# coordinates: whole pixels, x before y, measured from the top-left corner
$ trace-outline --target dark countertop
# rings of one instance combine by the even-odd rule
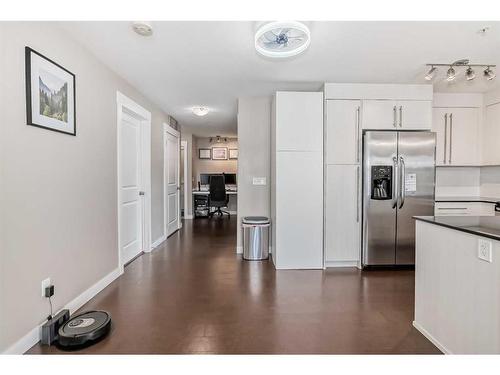
[[[500,201],[500,198],[489,197],[475,196],[438,196],[434,198],[436,202],[477,202],[490,203],[494,204]]]
[[[421,216],[415,216],[414,219],[441,226],[472,234],[497,240],[500,240],[500,216]]]

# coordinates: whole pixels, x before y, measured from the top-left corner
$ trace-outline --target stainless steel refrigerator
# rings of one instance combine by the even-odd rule
[[[415,226],[413,215],[433,215],[434,209],[435,165],[435,133],[424,131],[366,131],[363,135],[363,255],[363,266],[410,265],[415,264]]]

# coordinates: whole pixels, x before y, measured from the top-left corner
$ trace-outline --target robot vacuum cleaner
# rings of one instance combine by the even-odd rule
[[[59,327],[58,334],[58,345],[63,348],[76,348],[90,345],[105,337],[110,332],[111,326],[111,317],[106,311],[88,311],[72,317]]]

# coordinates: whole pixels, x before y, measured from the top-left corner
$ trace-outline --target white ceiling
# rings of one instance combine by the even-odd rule
[[[396,83],[424,83],[425,62],[448,63],[461,58],[469,58],[472,63],[500,64],[500,22],[307,22],[311,31],[311,46],[304,54],[294,58],[279,61],[262,58],[254,51],[253,40],[256,22],[185,22],[157,21],[152,23],[154,28],[153,37],[141,37],[133,32],[128,22],[63,22],[62,26],[103,61],[167,112],[176,118],[183,127],[192,129],[196,135],[236,135],[237,97],[271,94],[275,90],[318,90],[323,82]],[[441,78],[435,81],[435,92],[483,92],[498,87],[500,78],[486,82],[478,71],[475,81],[467,82],[462,75],[453,83],[442,81],[445,69],[441,69]],[[200,118],[191,114],[190,107],[203,104],[212,110],[208,115]],[[478,34],[478,29],[491,25],[491,31],[485,35]]]

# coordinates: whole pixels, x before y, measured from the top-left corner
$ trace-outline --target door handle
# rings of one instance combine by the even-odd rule
[[[405,202],[405,165],[404,158],[402,157],[400,157],[400,162],[401,166],[400,171],[400,196],[401,200],[399,208],[400,209],[402,208]]]
[[[360,194],[360,190],[359,192],[360,184],[360,168],[358,164],[356,171],[356,222],[360,223],[359,222],[359,218],[360,198],[359,200]]]
[[[447,112],[444,116],[445,121],[445,125],[444,142],[444,147],[443,160],[443,164],[446,164],[446,156],[447,142],[447,138],[448,120],[448,116]]]
[[[144,196],[145,194],[145,192],[143,191],[139,191],[139,196]]]
[[[395,105],[393,108],[393,127],[397,128],[397,108]]]
[[[398,177],[398,167],[397,158],[393,156],[393,163],[392,184],[392,209],[396,208],[399,194],[397,193],[398,185],[397,181]]]
[[[399,108],[399,126],[402,127],[403,117],[403,108],[401,105]]]
[[[453,124],[453,114],[451,113],[449,117],[450,119],[450,134],[449,157],[449,164],[451,164],[452,160],[452,142]]]
[[[360,140],[360,106],[358,106],[356,110],[356,135],[356,160],[359,164],[360,158],[360,144],[359,146]]]

